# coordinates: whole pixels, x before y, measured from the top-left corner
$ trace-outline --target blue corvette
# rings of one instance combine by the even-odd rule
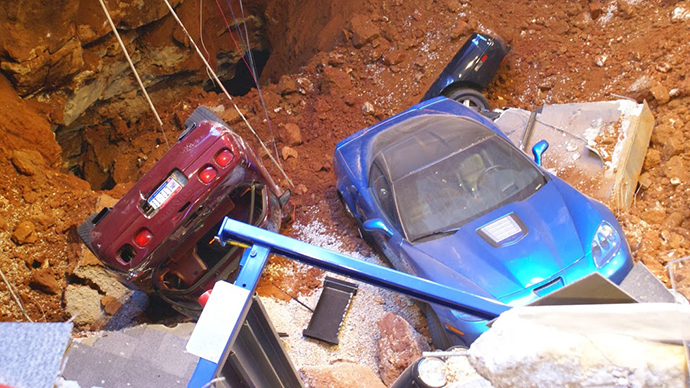
[[[338,191],[349,215],[356,219],[362,235],[398,270],[512,305],[524,305],[596,271],[618,284],[634,265],[620,226],[612,213],[602,204],[585,196],[541,167],[541,155],[549,145],[542,141],[533,148],[535,162],[517,149],[493,123],[477,113],[454,101],[441,97],[426,101],[371,127],[358,131],[338,144],[333,158]],[[437,348],[447,348],[454,344],[470,344],[487,328],[485,320],[438,306],[421,305],[428,319],[430,333]]]

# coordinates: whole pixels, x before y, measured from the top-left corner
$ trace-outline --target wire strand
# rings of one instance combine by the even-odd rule
[[[165,132],[162,121],[146,90],[140,77],[123,42],[120,36],[105,4],[103,0],[99,0],[100,3],[104,11],[111,28],[125,56],[146,99],[157,120],[164,138],[167,148],[170,149],[170,145]]]
[[[0,275],[5,283],[11,295],[19,306],[20,309],[22,313],[26,318],[29,322],[34,322],[29,316],[27,312],[24,307],[24,306],[19,298],[14,292],[11,285],[5,276],[4,272],[0,269]]]
[[[168,0],[163,0],[169,9],[175,19],[180,26],[199,56],[207,67],[222,90],[244,122],[259,142],[266,153],[282,174],[290,186],[293,187],[294,185],[283,169],[278,163],[251,125],[234,101],[208,62],[204,57],[186,28],[183,24],[170,4]]]
[[[241,58],[247,67],[256,88],[260,103],[265,116],[271,139],[275,138],[274,132],[265,102],[259,83],[257,75],[257,70],[251,52],[248,31],[246,25],[246,18],[244,15],[242,1],[240,0],[240,7],[242,11],[242,22],[246,30],[244,35],[241,28],[239,27],[240,23],[235,15],[230,2],[226,0],[228,7],[233,18],[233,22],[240,39],[239,45],[232,32],[230,25],[220,4],[219,0],[215,0],[223,20],[225,23],[229,34],[234,44],[236,49],[244,54]],[[276,155],[279,155],[275,141],[272,141],[273,149]],[[278,164],[282,167],[279,157],[277,158]],[[246,36],[246,47],[244,44],[245,34]],[[248,56],[249,61],[246,60]]]
[[[208,50],[205,45],[203,37],[203,0],[199,0],[199,37],[202,48],[203,48],[206,55],[207,59],[210,59],[210,54]],[[208,77],[215,86],[215,82],[212,77],[208,69],[205,69],[206,72]]]

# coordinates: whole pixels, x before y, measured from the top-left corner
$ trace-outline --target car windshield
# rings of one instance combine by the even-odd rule
[[[503,205],[528,198],[546,183],[544,175],[527,158],[523,153],[494,133],[485,128],[484,132],[464,147],[455,147],[454,151],[437,154],[437,158],[423,166],[393,180],[393,191],[401,223],[409,241],[425,240],[429,237],[454,231],[466,223]],[[444,141],[435,136],[436,141]]]

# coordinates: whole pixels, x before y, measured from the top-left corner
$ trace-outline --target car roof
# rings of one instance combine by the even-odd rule
[[[474,120],[467,117],[448,114],[431,114],[411,117],[395,124],[376,135],[372,142],[371,154],[375,162],[387,172],[390,180],[395,181],[409,174],[450,155],[459,152],[492,136],[496,136],[495,132]]]

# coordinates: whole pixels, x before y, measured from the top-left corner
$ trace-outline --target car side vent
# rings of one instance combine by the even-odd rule
[[[528,229],[519,217],[514,213],[510,213],[495,220],[481,227],[476,230],[477,234],[494,247],[498,247],[510,245],[518,241],[528,233]]]

